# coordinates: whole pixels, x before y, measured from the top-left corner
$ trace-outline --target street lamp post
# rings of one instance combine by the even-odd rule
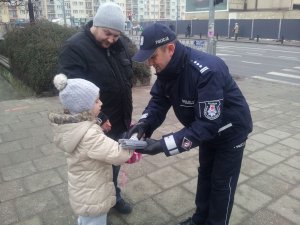
[[[30,23],[34,23],[35,21],[33,8],[33,4],[32,4],[31,0],[28,0],[28,4],[29,18]]]
[[[207,42],[207,53],[215,55],[216,53],[216,40],[214,36],[214,19],[215,11],[214,0],[209,0],[209,20],[208,25]]]

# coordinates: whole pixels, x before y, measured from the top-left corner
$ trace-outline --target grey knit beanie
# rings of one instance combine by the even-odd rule
[[[125,24],[125,19],[124,15],[120,6],[115,3],[111,2],[109,2],[100,5],[95,16],[93,20],[93,25],[95,26],[104,27],[117,30],[121,32],[125,31],[124,30]]]
[[[59,91],[59,98],[64,108],[68,110],[72,114],[80,113],[84,111],[88,111],[93,108],[96,101],[99,96],[99,92],[100,90],[97,86],[90,82],[86,80],[82,79],[69,79],[63,74],[59,74],[54,77],[53,82],[55,86]]]

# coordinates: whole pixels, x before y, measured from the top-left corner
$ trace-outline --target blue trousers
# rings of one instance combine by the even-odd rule
[[[103,214],[105,215],[101,215],[92,217],[79,216],[78,219],[78,225],[107,225],[107,214]]]
[[[204,143],[199,146],[199,158],[200,166],[198,170],[198,180],[196,197],[195,202],[196,206],[196,210],[192,218],[195,224],[200,225],[228,225],[230,216],[232,210],[236,188],[240,171],[245,143],[244,142],[234,146],[215,146],[212,144]]]

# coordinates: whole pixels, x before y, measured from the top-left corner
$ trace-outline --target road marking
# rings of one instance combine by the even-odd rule
[[[246,54],[253,55],[257,55],[262,56],[264,54],[260,53],[250,52],[246,52]]]
[[[300,79],[300,76],[283,73],[275,72],[270,72],[266,74],[271,75],[277,76],[289,78]]]
[[[299,71],[300,70],[288,69],[282,69],[282,70],[287,72],[298,73]],[[299,69],[300,69],[300,68],[299,67]]]
[[[217,53],[217,56],[228,56],[239,57],[243,57],[241,55],[237,55],[227,54],[223,53],[225,54],[221,53]]]
[[[261,80],[273,82],[278,83],[286,84],[296,86],[300,86],[300,84],[296,83],[295,83],[284,81],[277,80],[263,77],[261,76],[253,76],[252,78]]]
[[[298,60],[298,58],[296,57],[280,56],[278,56],[278,58],[292,60]]]
[[[299,51],[295,51],[279,50],[267,48],[261,48],[245,47],[241,47],[228,45],[225,47],[230,48],[245,49],[253,50],[264,51],[269,51],[278,52],[287,53],[300,54],[300,52]]]
[[[254,62],[246,61],[242,61],[242,62],[250,64],[260,64],[262,63]]]

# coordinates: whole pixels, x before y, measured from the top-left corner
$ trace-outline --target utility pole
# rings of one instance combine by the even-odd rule
[[[176,29],[175,33],[178,34],[178,26],[179,12],[179,0],[177,0],[176,11]]]
[[[65,6],[65,2],[66,1],[62,0],[61,5],[62,3],[62,7],[64,22],[64,26],[66,26],[67,25],[66,20]]]
[[[35,21],[33,7],[33,2],[32,4],[31,0],[28,0],[28,5],[29,17],[30,23],[34,23]]]
[[[207,42],[207,53],[211,54],[216,55],[216,40],[214,34],[214,19],[215,11],[214,0],[209,0],[209,20],[208,25]]]

